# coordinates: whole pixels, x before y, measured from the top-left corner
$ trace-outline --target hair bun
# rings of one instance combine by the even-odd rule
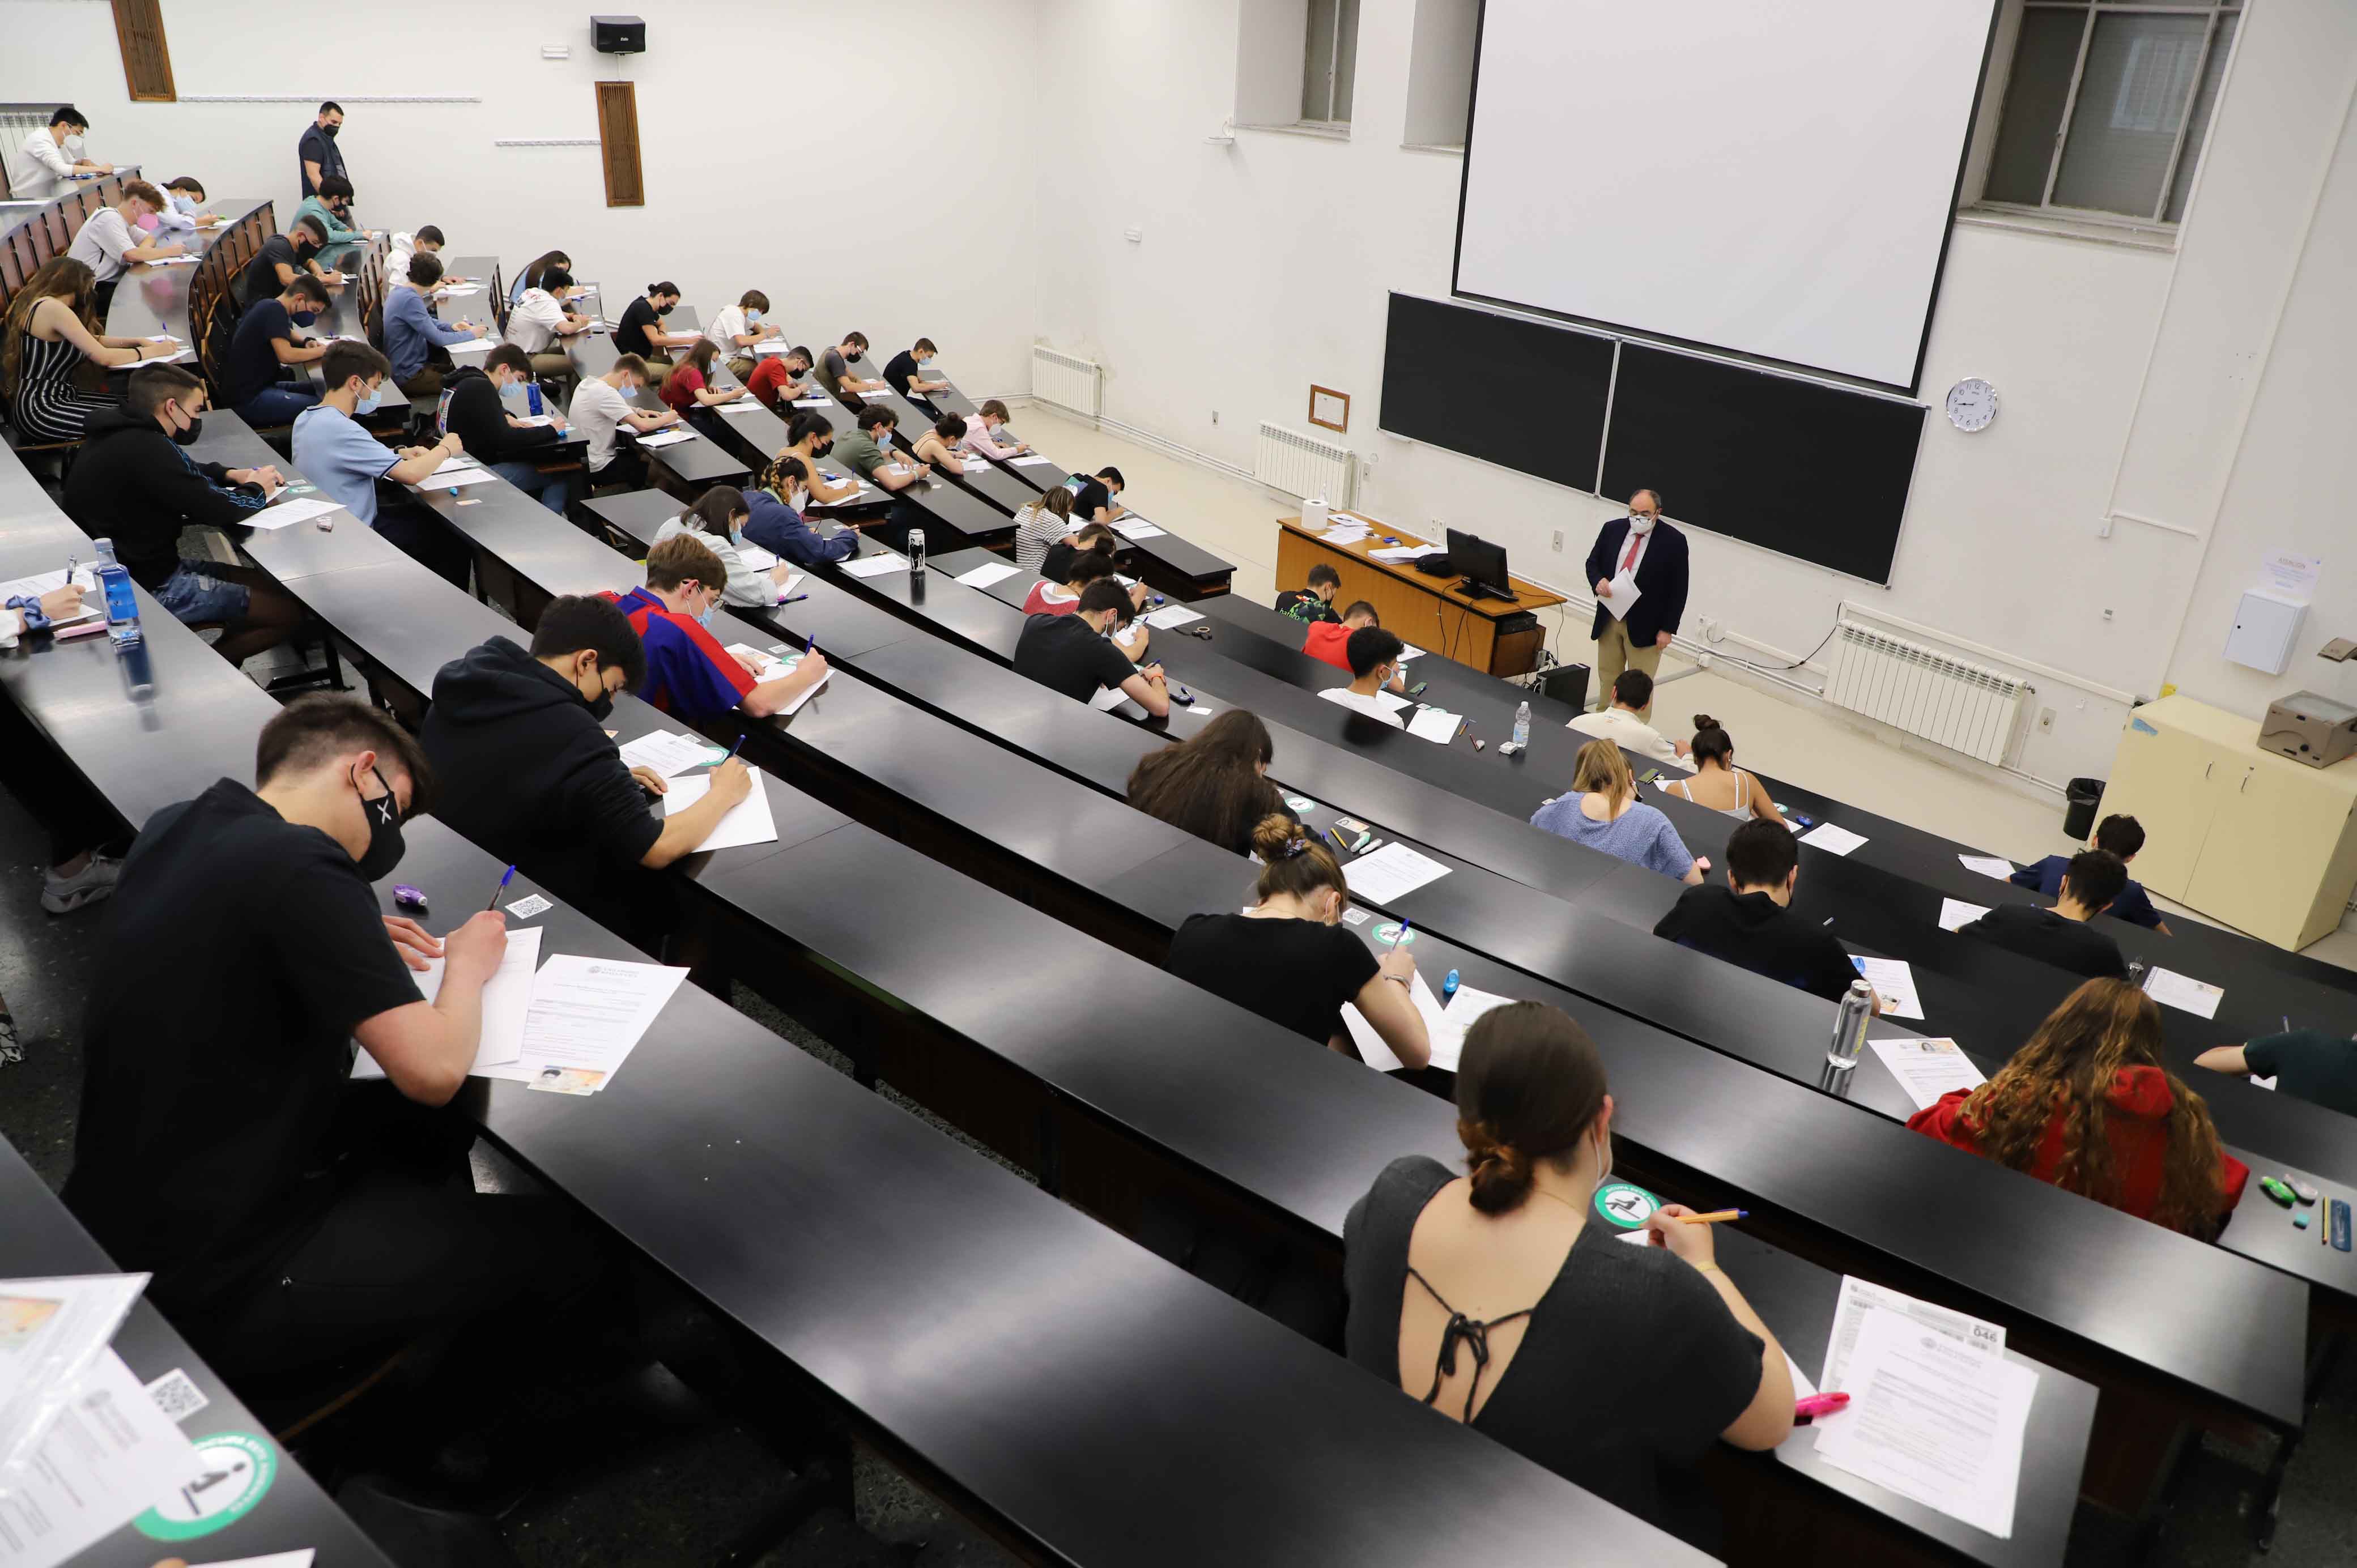
[[[1265,863],[1288,857],[1295,839],[1303,831],[1293,819],[1281,813],[1272,813],[1262,818],[1253,831],[1253,846]]]
[[[1716,718],[1705,714],[1697,714],[1693,716],[1693,725],[1697,731],[1723,727]]]
[[[1467,1145],[1471,1202],[1478,1211],[1493,1215],[1510,1211],[1524,1202],[1533,1183],[1533,1165],[1528,1155],[1501,1141],[1486,1123],[1459,1123],[1459,1134]]]

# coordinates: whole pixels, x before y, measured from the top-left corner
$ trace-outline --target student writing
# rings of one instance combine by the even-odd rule
[[[567,422],[550,399],[544,424],[533,424],[507,402],[508,394],[532,381],[530,357],[515,344],[501,344],[490,350],[481,369],[460,367],[449,376],[439,413],[443,429],[459,437],[465,448],[509,483],[539,499],[546,509],[564,516],[573,496],[576,476],[572,471],[541,472],[534,455],[547,452],[566,436]]]
[[[845,523],[845,531],[832,537],[821,537],[808,523],[802,514],[812,500],[810,467],[790,453],[775,457],[764,473],[760,488],[746,494],[748,515],[743,532],[745,540],[779,556],[781,562],[807,567],[847,559],[857,548],[856,522]]]
[[[1624,748],[1655,761],[1677,763],[1688,754],[1688,745],[1665,738],[1639,714],[1650,710],[1654,682],[1652,676],[1642,670],[1632,668],[1623,670],[1613,681],[1610,706],[1601,712],[1582,714],[1568,722],[1567,727],[1588,736],[1611,740]]]
[[[266,427],[285,424],[319,401],[323,389],[301,370],[324,359],[328,343],[299,335],[296,328],[312,324],[330,305],[328,287],[308,274],[296,274],[283,288],[250,303],[237,322],[222,368],[224,397],[230,407],[251,424]]]
[[[683,532],[652,546],[646,562],[646,585],[624,594],[604,596],[621,608],[643,643],[647,674],[641,695],[653,705],[689,723],[704,723],[733,711],[759,719],[782,711],[823,677],[829,667],[823,655],[810,652],[789,672],[765,681],[717,641],[707,628],[708,618],[720,604],[726,587],[726,568],[703,539]]]
[[[1252,852],[1254,832],[1271,815],[1292,817],[1280,790],[1265,778],[1274,757],[1273,743],[1265,724],[1247,710],[1231,708],[1213,715],[1186,739],[1147,754],[1135,766],[1125,788],[1132,807],[1240,855]]]
[[[1726,855],[1729,886],[1691,885],[1653,929],[1653,934],[1827,999],[1840,1002],[1859,972],[1830,929],[1791,914],[1789,907],[1797,881],[1800,856],[1792,833],[1779,822],[1754,820],[1738,826],[1728,838]],[[1882,1004],[1877,995],[1873,1009],[1879,1015]]]
[[[2126,882],[2126,867],[2117,855],[2100,850],[2088,850],[2072,857],[2060,881],[2056,902],[2051,908],[2025,905],[2001,905],[1961,929],[1963,932],[2040,961],[2088,977],[2126,976],[2127,965],[2115,940],[2088,924],[2095,915],[2104,912]]]
[[[625,428],[644,435],[680,424],[680,415],[668,408],[651,410],[635,407],[632,402],[648,384],[650,371],[643,359],[626,353],[603,375],[582,379],[566,409],[571,422],[588,441],[587,458],[590,484],[638,488],[645,484],[647,461],[633,441],[626,446],[618,441],[619,433]]]
[[[1672,781],[1667,791],[1739,821],[1756,820],[1782,827],[1785,820],[1767,790],[1756,776],[1734,765],[1734,743],[1726,729],[1708,714],[1695,714],[1694,737],[1687,753],[1695,770],[1692,779]]]
[[[1128,618],[1132,607],[1128,594],[1116,583],[1105,579],[1089,585],[1069,614],[1030,614],[1018,636],[1012,664],[1016,671],[1082,703],[1091,702],[1103,691],[1118,690],[1155,718],[1168,716],[1168,701],[1164,676],[1158,666],[1137,667],[1110,639],[1113,629]]]
[[[1530,821],[1548,832],[1691,885],[1700,885],[1708,862],[1690,854],[1666,815],[1638,799],[1634,779],[1620,746],[1608,740],[1590,740],[1577,753],[1573,790],[1542,806]]]
[[[1274,607],[1282,613],[1310,624],[1330,624],[1341,619],[1331,607],[1338,595],[1340,582],[1339,573],[1331,565],[1321,563],[1311,566],[1307,575],[1305,588],[1284,590],[1278,594]]]
[[[2124,867],[2130,866],[2146,842],[2146,832],[2134,816],[2114,813],[2099,822],[2092,847],[2118,856]],[[2171,934],[2140,884],[2130,876],[2104,912],[2165,935]],[[2015,871],[2010,879],[2015,885],[2035,889],[2051,897],[2058,895],[2072,856],[2050,855]]]
[[[1028,443],[1019,441],[1009,443],[999,440],[999,434],[1009,421],[1009,415],[1004,402],[993,398],[982,403],[975,413],[966,419],[963,444],[966,449],[985,457],[1001,461],[1028,454],[1032,450]]]
[[[783,561],[765,570],[746,564],[738,550],[750,512],[747,496],[734,486],[715,485],[684,511],[659,525],[655,543],[681,533],[693,533],[720,560],[727,575],[723,602],[733,607],[769,608],[776,606],[792,572]]]
[[[94,273],[83,263],[63,255],[42,264],[8,302],[0,356],[0,393],[5,393],[13,422],[25,436],[34,441],[59,442],[81,440],[92,415],[115,405],[113,398],[77,387],[74,371],[85,361],[109,367],[130,364],[147,355],[172,351],[174,346],[156,340],[107,336],[102,330]]]
[[[1401,658],[1405,646],[1399,638],[1371,623],[1350,631],[1343,650],[1352,679],[1347,686],[1328,689],[1319,694],[1325,699],[1349,708],[1394,728],[1405,727],[1394,711],[1378,693],[1402,683]]]
[[[1329,622],[1314,622],[1306,628],[1303,651],[1314,658],[1356,674],[1349,660],[1350,639],[1361,628],[1381,627],[1380,618],[1372,606],[1362,599],[1349,606],[1339,619]],[[1404,663],[1395,660],[1394,671],[1384,689],[1395,692],[1405,692]]]

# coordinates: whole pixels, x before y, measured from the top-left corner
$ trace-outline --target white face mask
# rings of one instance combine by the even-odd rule
[[[789,504],[793,510],[800,512],[806,510],[809,505],[811,493],[807,488],[800,488],[791,492]]]
[[[1631,527],[1633,533],[1642,536],[1651,532],[1655,524],[1656,519],[1651,516],[1632,513],[1631,517]]]
[[[62,150],[79,156],[84,150],[84,139],[80,134],[70,134],[66,136],[61,144]]]

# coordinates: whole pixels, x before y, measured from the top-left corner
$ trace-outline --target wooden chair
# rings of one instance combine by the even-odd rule
[[[65,203],[61,200],[44,210],[41,216],[40,238],[47,242],[38,259],[43,264],[66,253],[70,245],[74,226],[68,219]]]

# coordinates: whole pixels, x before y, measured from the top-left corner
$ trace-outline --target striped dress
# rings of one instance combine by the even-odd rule
[[[84,435],[87,416],[95,410],[113,406],[117,400],[78,389],[70,379],[85,357],[72,343],[62,338],[49,342],[27,330],[21,334],[19,382],[12,411],[13,421],[26,439],[42,441],[79,440]]]

